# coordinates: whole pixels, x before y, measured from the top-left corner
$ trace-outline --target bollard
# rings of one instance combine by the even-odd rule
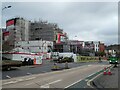
[[[108,71],[108,75],[112,75],[112,73],[109,67]]]
[[[57,66],[55,62],[53,68],[55,70],[57,70]]]
[[[68,62],[65,62],[65,69],[68,69]]]
[[[104,70],[103,75],[107,75],[106,68],[105,66]]]

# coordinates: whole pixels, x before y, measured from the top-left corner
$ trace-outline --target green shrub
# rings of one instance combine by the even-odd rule
[[[64,57],[63,59],[59,60],[60,63],[71,62],[75,61],[74,60],[73,58],[69,57]]]

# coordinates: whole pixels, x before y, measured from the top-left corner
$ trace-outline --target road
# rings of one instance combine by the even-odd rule
[[[53,67],[53,62],[48,61],[44,61],[42,65],[34,66],[23,66],[19,68],[16,68],[10,71],[3,71],[2,74],[2,79],[7,79],[15,77],[24,76],[33,74],[37,74],[42,73],[51,72],[51,68]],[[77,67],[85,65],[94,64],[108,64],[108,62],[104,62],[100,63],[96,62],[89,62],[85,63],[69,63],[69,66],[70,68]],[[64,67],[64,63],[62,64],[58,64],[58,66],[63,67]]]
[[[98,71],[104,68],[105,67],[109,66],[109,64],[102,64],[104,63],[100,64],[99,63],[97,64],[93,64],[85,65],[74,68],[58,71],[53,72],[49,72],[45,73],[37,74],[26,76],[19,77],[3,80],[2,81],[2,87],[5,88],[14,88],[12,87],[17,88],[68,88],[78,82],[90,75],[97,72]]]

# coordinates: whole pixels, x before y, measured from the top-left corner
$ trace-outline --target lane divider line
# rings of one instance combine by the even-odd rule
[[[9,81],[11,82],[7,82],[1,85],[12,84],[17,82],[19,81]]]
[[[66,88],[67,88],[81,81],[82,79],[79,80],[65,87]]]
[[[89,65],[87,66],[91,66],[93,65]]]
[[[41,86],[39,87],[42,88],[49,88],[49,85],[52,84],[62,81],[61,79],[54,81]]]
[[[26,80],[36,79],[35,78],[37,77],[33,77],[25,79]]]
[[[32,77],[30,78],[24,79],[20,79],[13,81],[8,82],[1,84],[4,85],[11,84],[23,81],[32,80],[30,79],[35,79],[37,77]]]
[[[95,74],[96,73],[93,73],[87,76],[88,77],[89,77]]]

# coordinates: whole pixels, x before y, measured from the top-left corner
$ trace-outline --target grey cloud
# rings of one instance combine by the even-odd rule
[[[114,37],[112,36],[117,36],[117,19],[112,19],[115,17],[117,17],[118,13],[118,4],[116,3],[110,2],[104,3],[106,2],[99,2],[94,3],[90,2],[80,2],[78,3],[74,2],[64,3],[66,2],[58,3],[44,3],[27,3],[23,2],[25,3],[3,3],[3,6],[10,4],[13,6],[11,9],[7,10],[3,13],[4,18],[3,21],[5,21],[5,19],[8,19],[14,16],[23,16],[23,17],[28,19],[29,20],[39,19],[48,20],[48,22],[54,23],[58,23],[59,27],[64,29],[65,32],[67,32],[71,40],[72,39],[73,39],[75,35],[78,35],[78,38],[82,38],[80,37],[81,35],[83,39],[87,39],[104,40],[106,44],[109,40],[110,38],[111,42],[108,43],[116,43],[117,43]],[[86,34],[90,34],[91,36],[87,37],[89,36]],[[90,37],[92,38],[89,38]]]

